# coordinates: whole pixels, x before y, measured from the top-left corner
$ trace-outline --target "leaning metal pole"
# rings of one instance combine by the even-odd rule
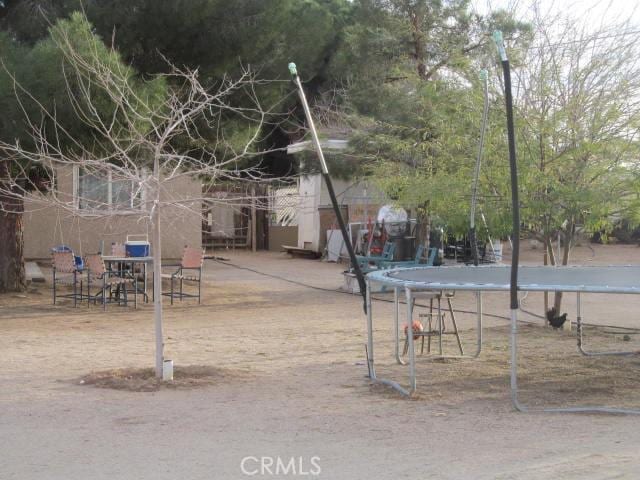
[[[480,74],[480,78],[482,82],[483,90],[483,112],[478,150],[475,166],[472,193],[470,217],[470,231],[469,231],[474,265],[478,267],[479,261],[476,227],[475,226],[475,216],[477,204],[477,198],[480,170],[487,124],[489,106],[488,95],[488,74],[487,70],[483,69]]]
[[[364,276],[358,262],[340,210],[324,156],[318,136],[299,75],[295,63],[289,63],[288,67],[293,80],[298,90],[299,95],[304,111],[308,126],[311,132],[314,145],[322,170],[322,175],[325,181],[332,204],[350,259],[352,266],[356,276],[363,299],[363,310],[367,313],[366,290],[366,285]]]

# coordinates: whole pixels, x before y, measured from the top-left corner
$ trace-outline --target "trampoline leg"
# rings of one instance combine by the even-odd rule
[[[396,286],[394,289],[394,317],[395,339],[395,355],[397,363],[401,365],[407,364],[402,360],[400,353],[400,346],[399,319],[400,313],[399,290]],[[405,347],[406,345],[406,339],[405,341]]]
[[[442,294],[441,294],[437,297],[438,309],[438,320],[439,342],[439,355],[443,357],[443,322],[441,304],[441,298]]]
[[[577,327],[576,329],[577,333],[577,345],[578,349],[582,355],[587,356],[622,356],[635,355],[640,354],[640,351],[627,351],[595,352],[591,352],[584,349],[583,332],[582,320],[581,313],[581,293],[577,291],[577,299],[576,303],[577,313],[577,317],[576,321]]]
[[[433,328],[432,324],[433,304],[433,298],[430,298],[429,314],[428,321],[428,332],[432,332],[432,328]],[[427,352],[431,354],[431,335],[428,336]]]
[[[409,374],[410,384],[409,393],[412,394],[416,389],[415,351],[415,345],[413,332],[412,313],[413,299],[411,289],[405,286],[405,291],[407,307],[407,323],[408,327],[407,332],[408,347],[409,367]]]
[[[475,353],[472,357],[476,358],[480,355],[482,350],[483,334],[483,313],[482,296],[482,292],[478,290],[477,295],[477,348]]]
[[[367,356],[368,370],[370,373],[370,378],[375,380],[376,378],[374,366],[373,332],[372,312],[371,291],[370,283],[368,281],[366,284],[366,296],[367,318],[367,331],[368,335],[367,342]]]
[[[369,378],[374,382],[383,384],[391,387],[406,396],[410,395],[413,392],[410,392],[405,389],[396,382],[376,377],[374,365],[373,344],[373,331],[372,310],[371,291],[369,282],[367,282],[366,296],[367,316],[367,333],[368,337],[367,348],[367,361],[369,374]]]

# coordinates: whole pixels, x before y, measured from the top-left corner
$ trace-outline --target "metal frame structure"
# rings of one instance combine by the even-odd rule
[[[128,306],[127,283],[131,283],[133,287],[134,301],[134,308],[137,308],[136,279],[123,276],[117,274],[112,270],[106,268],[104,258],[99,254],[92,254],[85,257],[85,266],[87,282],[87,307],[89,307],[92,301],[96,304],[99,298],[101,299],[104,311],[108,302]],[[116,286],[116,302],[113,301],[113,287]],[[99,290],[92,294],[91,286],[97,286]],[[109,296],[107,298],[107,292],[109,292]]]
[[[406,294],[408,325],[412,323],[412,292],[430,290],[474,291],[478,300],[478,348],[475,357],[479,356],[482,345],[482,304],[481,295],[483,291],[510,291],[510,268],[505,266],[466,266],[462,267],[423,267],[377,271],[367,275],[367,290],[368,368],[373,381],[391,386],[408,397],[416,391],[415,350],[413,335],[409,335],[409,388],[404,388],[397,382],[379,378],[375,375],[373,339],[373,319],[370,286],[373,281],[394,288],[394,320],[396,335],[396,360],[398,358],[399,290],[404,289]],[[595,356],[640,354],[640,351],[616,352],[587,352],[583,348],[581,308],[581,293],[640,294],[640,266],[617,266],[597,267],[593,266],[549,267],[533,267],[523,266],[521,270],[521,277],[517,287],[518,291],[552,291],[573,292],[577,294],[578,312],[577,347],[581,354]],[[518,329],[517,310],[512,310],[510,335],[511,343],[511,397],[514,407],[521,411],[536,411],[520,403],[518,395],[517,344]],[[588,412],[640,414],[639,409],[621,409],[602,406],[584,406],[585,407],[549,408],[538,410],[548,412]],[[567,282],[563,284],[557,281],[562,274]],[[609,283],[598,283],[603,279]]]
[[[135,279],[135,265],[141,265],[143,270],[143,286],[141,290],[137,281],[134,282],[135,294],[143,294],[143,299],[146,304],[149,300],[148,289],[148,284],[147,265],[153,262],[153,256],[137,257],[116,256],[112,255],[110,256],[103,256],[104,262],[108,265],[108,269],[112,271],[116,270],[121,271],[120,275],[124,275],[129,271],[132,278]],[[117,267],[114,269],[113,264]],[[129,264],[130,268],[126,268]]]
[[[482,324],[483,320],[482,313],[482,301],[481,292],[476,292],[477,302],[477,331],[476,350],[473,354],[469,355],[464,354],[459,338],[456,334],[461,355],[444,355],[443,351],[442,338],[444,334],[443,329],[443,317],[441,303],[442,296],[445,295],[456,333],[458,333],[451,302],[451,296],[447,296],[443,291],[425,290],[434,297],[429,299],[431,303],[435,298],[438,302],[437,309],[437,314],[439,321],[439,354],[426,357],[431,360],[438,359],[474,359],[480,356],[482,349]],[[394,287],[394,316],[395,338],[395,357],[398,364],[406,366],[406,362],[401,358],[400,351],[399,320],[400,300],[399,287]],[[415,293],[426,291],[418,288],[409,288],[407,293],[407,289],[405,286],[405,294],[408,307],[407,310],[407,325],[412,324],[413,314],[413,309],[415,305]],[[409,354],[411,351],[411,343],[416,344],[412,334],[410,340],[407,336],[406,340],[409,345]]]
[[[417,292],[413,294],[412,303],[412,312],[416,305],[415,300],[420,299],[429,299],[429,313],[418,314],[418,318],[427,318],[428,329],[417,332],[413,332],[414,340],[421,339],[421,356],[424,352],[424,341],[426,336],[428,341],[427,346],[427,353],[431,354],[431,337],[438,336],[439,358],[445,358],[443,351],[443,335],[452,335],[456,337],[458,348],[460,352],[460,356],[464,356],[464,351],[460,337],[451,300],[456,292],[433,292],[429,291],[419,297]],[[452,331],[445,331],[445,322],[446,314],[442,310],[442,301],[443,295],[447,303],[449,314],[451,315]],[[437,300],[437,331],[433,326],[433,301]],[[406,326],[405,339],[402,356],[408,354],[408,326]],[[398,363],[405,364],[400,358],[397,358]],[[399,346],[396,343],[396,352]]]

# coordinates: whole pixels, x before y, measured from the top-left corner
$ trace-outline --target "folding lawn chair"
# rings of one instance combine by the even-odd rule
[[[161,278],[165,278],[170,280],[170,291],[161,293],[171,298],[171,303],[173,306],[174,298],[179,298],[180,302],[184,298],[198,298],[198,304],[200,304],[201,298],[201,288],[202,272],[204,260],[204,250],[200,248],[196,248],[185,246],[180,264],[170,265],[163,265],[163,267],[179,267],[173,273],[162,273]],[[198,284],[198,293],[185,293],[183,289],[183,285],[185,281],[190,282],[194,282]],[[179,289],[176,293],[174,286],[174,282],[179,282]]]
[[[57,298],[72,298],[74,302],[74,307],[77,306],[78,299],[82,300],[82,283],[79,277],[80,271],[77,266],[75,257],[72,251],[56,251],[52,251],[53,303],[55,306]],[[56,286],[61,285],[73,286],[73,293],[59,294]],[[78,284],[80,287],[80,293],[78,293]]]
[[[111,272],[106,269],[102,256],[98,254],[92,255],[87,255],[85,259],[85,267],[87,271],[87,297],[89,306],[92,299],[95,305],[100,297],[102,299],[103,309],[106,309],[106,305],[113,297],[113,287],[117,288],[117,303],[127,306],[128,302],[127,293],[127,284],[132,284],[134,280],[120,276],[115,272]],[[134,305],[137,309],[137,298],[135,288],[133,289],[134,297]],[[93,295],[91,291],[92,284],[98,287]],[[107,292],[109,293],[108,299]]]

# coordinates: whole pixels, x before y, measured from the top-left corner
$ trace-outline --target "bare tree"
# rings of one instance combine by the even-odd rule
[[[225,198],[212,198],[202,194],[210,185],[223,182],[258,182],[263,175],[254,158],[268,152],[257,148],[274,112],[263,107],[258,91],[264,83],[246,67],[237,78],[224,78],[209,89],[200,79],[198,72],[172,67],[171,72],[142,83],[113,51],[104,52],[106,47],[87,28],[78,36],[71,36],[66,28],[54,29],[56,44],[63,53],[68,96],[77,117],[90,133],[88,138],[80,138],[57,117],[55,110],[48,109],[14,79],[16,96],[24,112],[29,131],[29,144],[1,142],[0,149],[9,166],[0,185],[0,198],[13,200],[3,202],[2,207],[10,213],[27,200],[34,208],[54,206],[70,215],[77,215],[80,203],[91,205],[92,216],[108,219],[116,215],[132,215],[149,225],[152,232],[154,311],[156,346],[155,366],[157,377],[162,375],[163,347],[161,212],[168,207],[202,215],[204,203],[225,203]],[[87,175],[132,186],[131,197],[136,199],[134,208],[122,209],[90,196],[71,195],[58,189],[58,172],[69,167],[80,169]],[[200,194],[178,197],[167,186],[179,179],[192,179],[205,185]],[[249,204],[251,199],[235,196],[231,202]],[[40,172],[36,180],[31,173],[35,167]],[[44,184],[46,192],[33,195],[34,189],[42,192]]]

